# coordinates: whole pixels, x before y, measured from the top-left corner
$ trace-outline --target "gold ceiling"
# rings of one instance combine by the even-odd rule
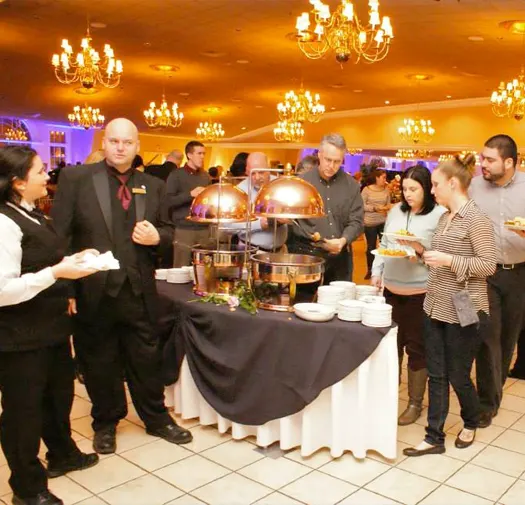
[[[152,65],[167,64],[176,66],[166,83],[166,94],[171,102],[177,101],[186,118],[176,133],[192,137],[199,122],[210,119],[201,112],[205,107],[220,107],[220,120],[229,138],[276,122],[276,104],[283,100],[286,90],[299,88],[302,80],[305,88],[320,93],[327,111],[380,107],[388,100],[391,105],[445,100],[448,95],[456,98],[488,97],[501,80],[512,79],[516,73],[516,62],[522,61],[521,37],[497,26],[503,20],[525,18],[524,0],[381,0],[381,13],[390,16],[395,35],[389,55],[384,61],[373,65],[348,63],[342,68],[331,55],[316,61],[308,60],[300,51],[294,38],[296,15],[309,9],[309,0],[4,0],[0,5],[0,114],[16,115],[61,121],[80,100],[103,110],[107,119],[123,115],[135,121],[142,131],[148,130],[142,116],[143,106],[162,89],[163,73],[153,69]],[[125,66],[121,81],[117,89],[102,89],[92,96],[78,95],[72,85],[58,84],[50,61],[65,37],[76,50],[84,33],[89,15],[94,46],[110,43]],[[416,73],[431,74],[434,78],[419,89],[405,76]],[[356,14],[366,17],[368,0],[354,0]],[[328,1],[333,8],[338,1]]]

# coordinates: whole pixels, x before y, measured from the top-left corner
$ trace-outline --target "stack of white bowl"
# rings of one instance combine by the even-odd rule
[[[378,304],[368,303],[363,307],[362,314],[362,324],[366,326],[373,327],[386,327],[391,326],[392,322],[392,306],[388,304]]]
[[[352,282],[348,281],[331,281],[330,286],[340,287],[345,289],[345,294],[344,299],[352,299],[352,300],[356,298],[356,284]]]
[[[318,297],[317,302],[320,304],[328,306],[336,310],[339,302],[345,298],[346,289],[345,288],[333,286],[329,285],[330,286],[319,286],[317,293]]]
[[[379,291],[380,290],[376,287],[371,285],[357,285],[356,288],[356,299],[359,300],[363,297],[366,296],[373,296],[378,295]]]
[[[179,284],[191,282],[191,275],[189,270],[184,268],[173,268],[168,270],[166,279],[168,283],[174,283]]]
[[[345,321],[353,321],[357,322],[362,320],[362,311],[366,303],[358,300],[343,300],[338,303],[338,308],[337,310],[339,319]]]
[[[359,298],[362,302],[369,303],[377,303],[382,304],[386,303],[386,300],[384,296],[374,295],[364,295]]]

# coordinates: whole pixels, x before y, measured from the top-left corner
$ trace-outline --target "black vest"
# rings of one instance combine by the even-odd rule
[[[67,315],[68,299],[68,291],[66,283],[62,281],[58,281],[50,287],[44,290],[30,300],[14,305],[0,307],[0,352],[6,352],[32,350],[49,346],[66,341],[71,333],[71,318]],[[21,274],[34,273],[60,262],[64,256],[65,247],[53,229],[50,220],[39,225],[8,205],[0,205],[0,212],[15,222],[20,228],[23,235],[21,243],[22,253]]]
[[[121,202],[117,197],[117,192],[120,184],[114,176],[109,175],[112,215],[113,246],[112,251],[115,257],[119,260],[121,269],[117,270],[109,270],[105,291],[109,296],[116,297],[126,280],[130,282],[133,292],[137,295],[142,294],[142,285],[140,273],[138,266],[136,247],[131,238],[136,222],[135,200],[133,197],[127,211],[123,209]],[[129,188],[133,188],[133,175],[127,183]]]

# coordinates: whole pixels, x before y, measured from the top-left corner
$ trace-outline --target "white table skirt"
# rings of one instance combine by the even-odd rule
[[[219,415],[203,398],[196,386],[185,357],[182,365],[178,382],[165,390],[167,406],[175,406],[175,412],[185,419],[199,418],[202,425],[217,425],[219,432],[224,433],[231,429],[233,439],[241,439],[254,435],[258,446],[267,447],[279,440],[281,449],[285,450],[300,447],[302,456],[308,456],[324,447],[330,448],[332,457],[340,457],[344,451],[351,451],[356,458],[365,458],[367,451],[373,450],[390,459],[395,459],[396,452],[398,403],[398,380],[397,327],[390,330],[370,357],[344,379],[323,391],[314,401],[298,413],[268,422],[260,426],[251,426],[234,423]]]

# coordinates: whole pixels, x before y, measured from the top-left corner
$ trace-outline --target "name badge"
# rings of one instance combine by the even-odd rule
[[[143,186],[139,188],[132,188],[132,193],[135,194],[141,194],[145,195],[147,192],[146,193],[146,188],[147,187]]]

